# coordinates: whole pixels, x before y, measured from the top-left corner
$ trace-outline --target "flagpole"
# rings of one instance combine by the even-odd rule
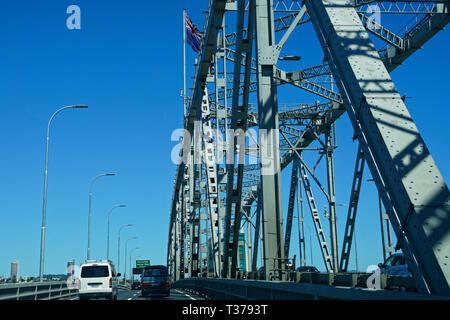
[[[183,123],[186,116],[187,111],[186,108],[186,10],[187,9],[183,8],[183,110],[184,114]]]

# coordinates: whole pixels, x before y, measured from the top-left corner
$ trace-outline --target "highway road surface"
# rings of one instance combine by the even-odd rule
[[[170,292],[170,296],[166,297],[161,295],[149,295],[143,298],[140,290],[119,290],[118,296],[118,300],[205,300],[204,298],[176,289],[172,289]]]
[[[199,296],[176,289],[172,289],[170,292],[170,296],[166,297],[161,295],[150,295],[143,297],[140,290],[119,290],[118,295],[118,300],[205,300],[204,298]],[[77,297],[72,300],[78,300],[78,297]]]

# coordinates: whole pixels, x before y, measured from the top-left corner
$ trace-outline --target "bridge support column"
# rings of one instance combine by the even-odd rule
[[[274,27],[273,6],[273,0],[255,0],[256,14],[255,31],[257,55],[258,110],[258,116],[260,135],[260,149],[263,222],[262,224],[264,237],[264,265],[267,281],[272,278],[281,279],[284,269],[284,258],[281,187],[281,176],[279,141],[279,128],[277,86],[275,75],[277,69],[278,53],[276,48]]]
[[[334,150],[333,135],[332,128],[334,127],[330,124],[325,132],[325,141],[326,145],[325,148],[327,167],[328,196],[329,208],[330,237],[331,241],[331,250],[333,266],[333,272],[337,272],[339,268],[338,245],[336,206],[335,188],[334,171],[334,165],[333,154]]]

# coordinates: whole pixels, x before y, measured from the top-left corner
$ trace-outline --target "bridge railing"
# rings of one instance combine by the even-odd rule
[[[215,300],[321,300],[325,299],[340,300],[405,300],[450,299],[449,297],[425,295],[413,292],[394,290],[371,289],[362,287],[352,286],[327,285],[325,280],[332,277],[328,274],[320,274],[317,279],[324,282],[324,284],[301,282],[255,280],[245,279],[192,278],[182,279],[173,283],[172,287],[182,289],[200,296]]]
[[[285,272],[283,275],[284,281],[291,282],[303,283],[320,284],[334,286],[353,287],[368,288],[367,284],[373,274],[374,273],[328,273],[306,272]],[[416,283],[414,279],[410,276],[391,275],[383,274],[377,274],[376,285],[378,289],[393,290],[399,290],[411,292],[417,292]],[[235,279],[250,280],[265,280],[264,272],[247,272],[237,271]],[[202,278],[214,278],[214,273],[208,273]],[[271,281],[279,279],[268,279]]]
[[[286,281],[293,282],[330,285],[348,287],[355,287],[368,288],[368,281],[375,280],[372,273],[325,273],[303,272],[288,272],[284,274]],[[410,276],[380,274],[376,274],[376,285],[378,289],[395,290],[400,289],[404,291],[417,292],[416,283],[414,279]],[[260,272],[237,272],[237,279],[243,279],[264,280],[264,274]]]
[[[183,279],[174,282],[173,287],[187,290],[212,299],[327,299],[439,299],[449,299],[450,297],[430,296],[417,293],[416,284],[413,278],[409,276],[405,276],[368,273],[335,273],[285,272],[283,282],[273,279],[269,281],[264,279],[264,272],[236,272],[236,279],[222,279],[214,278],[214,273],[203,274],[203,277]]]
[[[0,300],[54,300],[65,299],[70,297],[74,297],[78,294],[78,290],[68,288],[66,281],[53,281],[49,282],[20,283],[12,284],[4,284],[0,285]]]

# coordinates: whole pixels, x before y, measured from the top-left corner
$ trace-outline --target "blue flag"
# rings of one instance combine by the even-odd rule
[[[202,36],[199,31],[196,27],[186,15],[186,26],[187,38],[187,42],[192,48],[195,52],[199,52],[200,50],[200,45],[202,37]]]

